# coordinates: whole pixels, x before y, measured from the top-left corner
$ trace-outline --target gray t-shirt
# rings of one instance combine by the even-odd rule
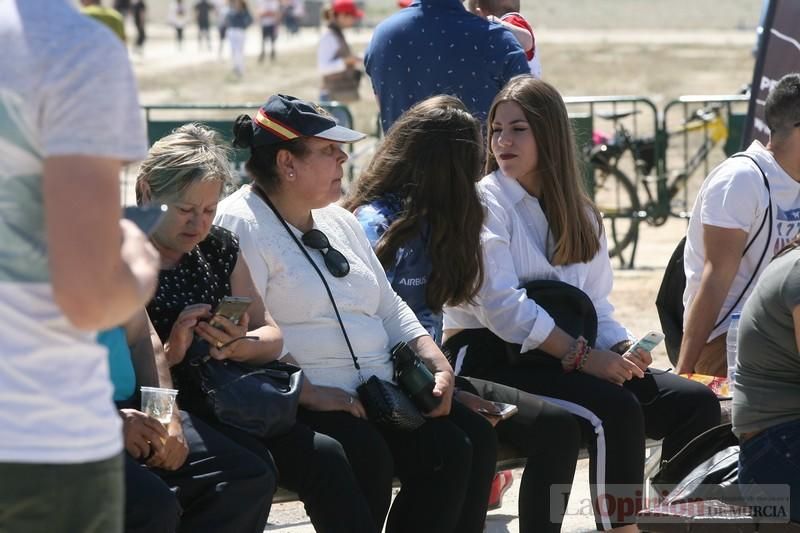
[[[800,304],[800,249],[795,249],[773,260],[764,271],[743,309],[738,334],[738,348],[736,377],[733,399],[733,430],[737,434],[762,430],[775,425],[800,418],[800,355],[798,351],[792,314],[792,310]]]

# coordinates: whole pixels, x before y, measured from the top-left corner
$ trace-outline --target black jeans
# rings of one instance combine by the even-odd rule
[[[189,454],[183,466],[175,471],[147,468],[125,453],[125,474],[126,496],[125,529],[126,533],[173,533],[177,531],[200,532],[261,533],[265,526],[276,484],[276,473],[271,464],[233,442],[200,420],[182,411],[181,420]]]
[[[520,452],[527,460],[519,491],[519,533],[559,532],[574,476],[577,460],[581,445],[581,430],[578,422],[570,412],[538,397],[515,388],[475,378],[457,377],[457,387],[478,395],[487,400],[512,404],[518,406],[518,413],[498,423],[496,429],[500,442],[510,445]],[[560,485],[566,492],[551,500],[551,489],[552,485]]]
[[[489,492],[495,468],[497,443],[495,433],[487,420],[454,401],[450,415],[429,420],[419,429],[413,432],[389,431],[344,412],[316,412],[300,409],[298,418],[317,430],[335,438],[345,449],[362,492],[368,501],[376,530],[380,532],[385,516],[389,514],[386,526],[387,533],[444,533],[453,532],[466,533],[483,531]],[[402,486],[389,512],[393,474],[400,479]]]
[[[663,439],[662,456],[668,459],[695,436],[720,422],[720,402],[708,387],[670,373],[647,373],[644,378],[636,378],[620,386],[581,372],[564,373],[559,360],[548,356],[533,356],[525,366],[512,367],[505,363],[505,353],[497,353],[498,346],[493,335],[481,335],[479,330],[467,330],[449,338],[444,348],[453,355],[466,345],[464,367],[483,368],[479,378],[500,383],[542,396],[577,416],[590,453],[590,479],[592,495],[596,503],[598,494],[607,494],[633,504],[633,512],[620,520],[596,509],[596,520],[599,529],[608,529],[632,522],[642,499],[635,493],[642,488],[645,438]],[[470,365],[465,361],[471,357],[488,359],[492,364]],[[615,486],[613,494],[607,486]]]
[[[335,439],[313,430],[303,423],[297,422],[291,430],[282,436],[263,441],[249,434],[218,422],[209,421],[214,427],[239,444],[263,458],[271,458],[278,470],[278,485],[297,493],[317,533],[379,533],[380,529],[376,527],[366,500],[363,495],[344,450]]]

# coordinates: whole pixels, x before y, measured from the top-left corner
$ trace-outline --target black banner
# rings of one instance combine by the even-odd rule
[[[766,145],[769,138],[769,130],[764,120],[764,102],[771,88],[783,75],[793,72],[800,72],[800,0],[770,0],[763,23],[763,31],[758,49],[751,90],[751,95],[743,138],[743,148],[747,147],[755,138]]]

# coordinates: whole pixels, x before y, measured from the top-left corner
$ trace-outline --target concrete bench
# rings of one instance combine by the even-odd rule
[[[661,462],[661,440],[647,439],[645,445],[647,455],[644,468],[645,490],[649,490],[649,480],[659,469]],[[526,459],[516,448],[501,443],[498,450],[497,467],[498,471],[525,467]],[[273,498],[273,503],[281,503],[295,501],[299,499],[296,493],[283,488],[279,487]],[[721,423],[730,422],[732,400],[721,400]],[[584,448],[580,451],[579,459],[588,459],[588,450]],[[395,485],[399,487],[399,481],[395,479]]]

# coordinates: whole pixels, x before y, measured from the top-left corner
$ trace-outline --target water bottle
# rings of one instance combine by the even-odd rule
[[[726,344],[727,348],[726,352],[727,356],[727,377],[730,391],[732,392],[735,379],[735,375],[737,360],[737,336],[740,317],[740,313],[732,313],[731,318],[726,337]]]
[[[433,374],[423,363],[412,349],[406,343],[402,342],[394,346],[390,352],[395,365],[397,380],[400,386],[423,413],[428,413],[437,407],[442,399],[433,395],[432,391],[435,383]]]

